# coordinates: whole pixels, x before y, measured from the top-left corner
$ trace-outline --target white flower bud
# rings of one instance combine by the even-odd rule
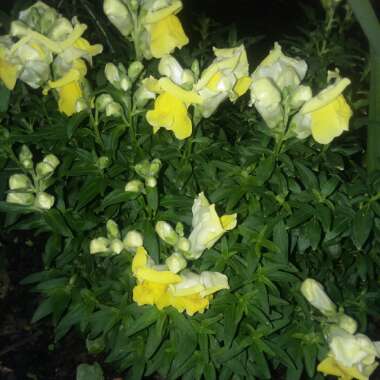
[[[23,205],[32,205],[34,202],[35,196],[31,193],[23,193],[15,192],[12,192],[8,193],[6,198],[6,202],[11,203]]]
[[[25,160],[32,160],[33,156],[32,152],[30,150],[26,145],[22,145],[19,155],[19,159],[22,163]]]
[[[99,112],[104,112],[108,104],[114,102],[112,96],[108,94],[100,94],[96,99],[95,104],[98,111]]]
[[[120,32],[124,37],[127,37],[133,29],[133,22],[130,14],[127,8],[122,1],[118,0],[104,0],[103,7],[104,11],[106,15],[110,21]]]
[[[149,168],[149,172],[150,176],[156,176],[158,173],[162,165],[161,160],[157,158],[154,158],[151,163]]]
[[[134,168],[136,173],[140,176],[142,177],[146,177],[150,175],[150,164],[148,160],[146,159],[136,164]]]
[[[304,103],[312,98],[312,91],[310,87],[308,86],[300,85],[300,86],[296,88],[291,97],[290,104],[293,109],[297,109],[301,107]]]
[[[104,70],[105,76],[109,83],[116,87],[119,85],[120,79],[120,74],[118,69],[115,64],[111,63],[107,63]]]
[[[43,162],[48,164],[55,170],[56,168],[60,163],[59,159],[53,154],[49,154],[44,157]]]
[[[122,106],[118,103],[114,101],[108,104],[107,105],[105,111],[107,117],[118,117],[122,115]]]
[[[160,238],[168,244],[174,246],[177,244],[178,240],[178,236],[177,234],[170,224],[164,221],[159,221],[156,223],[155,230],[157,234],[158,234]]]
[[[138,247],[142,247],[143,245],[143,238],[142,234],[137,231],[133,230],[130,230],[126,235],[123,241],[125,249],[133,251],[137,249]]]
[[[201,292],[201,296],[204,297],[223,289],[229,289],[228,277],[221,273],[217,272],[203,271],[200,276],[201,282],[205,289]]]
[[[147,177],[145,181],[145,185],[148,187],[153,188],[155,188],[157,184],[157,180],[153,177]]]
[[[46,177],[50,175],[54,172],[54,168],[49,164],[45,162],[41,161],[43,162],[39,162],[36,166],[36,170],[37,176],[41,178]]]
[[[144,189],[144,185],[142,181],[138,180],[131,180],[126,184],[125,189],[126,192],[134,192],[139,193]]]
[[[110,166],[111,162],[110,158],[106,156],[102,156],[98,158],[96,162],[96,166],[100,169],[103,170]]]
[[[344,315],[339,316],[338,324],[339,326],[340,327],[346,331],[351,334],[355,334],[355,333],[357,330],[358,325],[356,321],[351,317],[347,315],[344,314]]]
[[[88,109],[90,108],[88,103],[85,98],[80,98],[76,101],[75,105],[75,109],[76,113],[79,113],[86,110],[90,110]]]
[[[170,271],[174,273],[177,273],[186,268],[187,264],[187,262],[185,258],[179,253],[176,253],[176,252],[167,258],[165,262]]]
[[[128,77],[133,81],[140,75],[144,68],[143,64],[139,61],[135,61],[131,63],[128,68]]]
[[[46,210],[50,209],[53,206],[55,201],[55,197],[45,192],[39,192],[41,193],[37,193],[36,198],[34,203],[35,207],[41,208]]]
[[[122,79],[120,81],[120,87],[123,91],[127,91],[129,90],[131,86],[131,82],[129,78],[127,77],[122,77]]]
[[[190,248],[190,243],[188,239],[183,237],[180,237],[178,241],[176,247],[179,251],[185,252],[189,252]]]
[[[108,238],[113,239],[119,239],[120,237],[120,233],[119,228],[117,224],[114,220],[110,219],[109,219],[106,224],[106,226]]]
[[[33,186],[29,177],[23,174],[13,174],[9,179],[9,189],[14,190],[25,189],[29,189]]]
[[[109,240],[104,237],[101,237],[91,240],[90,245],[90,254],[93,254],[106,252],[110,250],[110,244]]]
[[[303,295],[308,301],[311,304],[316,308],[323,314],[326,316],[333,316],[336,312],[336,306],[331,300],[325,292],[323,286],[318,282],[313,279],[309,278],[302,283],[301,287],[301,291]]]
[[[120,254],[123,249],[124,249],[124,245],[122,241],[119,239],[116,239],[112,240],[110,248],[111,248],[112,252],[116,254]]]

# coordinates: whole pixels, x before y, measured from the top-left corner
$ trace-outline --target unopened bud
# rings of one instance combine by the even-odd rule
[[[143,246],[143,237],[138,231],[132,230],[126,234],[126,235],[123,241],[125,249],[134,251],[135,250],[139,247]]]
[[[32,205],[34,202],[35,196],[31,193],[23,193],[15,192],[12,192],[8,193],[6,198],[6,202],[11,203],[22,205]]]
[[[96,166],[100,169],[103,170],[110,166],[111,162],[110,158],[106,156],[102,156],[98,158],[96,162]]]
[[[117,224],[114,220],[110,219],[109,219],[106,224],[107,234],[108,238],[111,239],[119,239],[120,237],[120,233],[119,228]]]
[[[19,155],[19,159],[22,163],[25,160],[32,160],[33,156],[32,152],[30,150],[26,145],[22,145]]]
[[[150,164],[148,160],[144,160],[135,165],[134,170],[135,168],[135,171],[139,176],[144,177],[148,176],[150,172]]]
[[[116,254],[120,254],[123,249],[124,249],[124,245],[122,241],[119,239],[116,239],[112,240],[110,248],[111,248],[112,252]]]
[[[351,317],[347,315],[344,314],[339,317],[338,325],[340,327],[346,331],[351,334],[355,334],[357,330],[358,326],[357,322]]]
[[[49,154],[44,157],[43,162],[48,164],[55,170],[56,168],[60,163],[59,159],[53,154]]]
[[[149,171],[149,175],[152,176],[156,176],[158,173],[162,165],[161,160],[157,158],[154,158],[150,165]]]
[[[327,316],[335,315],[336,311],[336,307],[335,305],[328,296],[324,290],[323,286],[318,282],[313,279],[309,278],[302,283],[301,287],[301,291],[303,295],[308,301],[312,305],[316,308],[323,314]]]
[[[31,181],[29,177],[23,174],[13,174],[9,179],[9,189],[13,190],[28,189],[32,187],[32,185]]]
[[[292,108],[297,109],[303,105],[306,101],[310,100],[312,96],[312,92],[310,87],[308,86],[300,85],[294,92],[291,97],[290,103]]]
[[[182,270],[187,267],[187,262],[185,258],[179,253],[176,253],[176,252],[167,258],[165,262],[171,272],[176,273],[180,272]]]
[[[156,223],[155,230],[160,238],[168,244],[173,246],[177,244],[178,240],[178,236],[170,224],[164,221],[159,221]]]
[[[108,104],[112,103],[114,101],[111,95],[107,94],[100,94],[96,99],[95,104],[98,111],[99,112],[104,112]]]
[[[143,64],[139,61],[135,61],[131,63],[128,68],[128,77],[133,81],[140,75],[144,68]]]
[[[117,117],[121,116],[122,112],[122,106],[118,103],[113,101],[106,106],[105,112],[107,117]]]
[[[131,86],[131,82],[129,78],[127,77],[123,77],[120,81],[120,87],[123,91],[127,91],[129,90]]]
[[[90,254],[102,253],[105,252],[109,251],[110,248],[109,247],[110,243],[109,240],[104,237],[101,237],[91,240],[90,245]]]
[[[198,78],[200,73],[200,67],[199,62],[196,58],[191,65],[191,70],[194,74],[195,78]]]
[[[37,194],[36,197],[34,204],[36,207],[41,208],[47,210],[51,208],[54,204],[55,200],[54,196],[49,194],[45,192],[41,192]]]
[[[147,187],[154,188],[157,186],[157,182],[156,178],[152,177],[147,177],[145,180],[145,184]]]
[[[126,184],[125,189],[126,192],[134,192],[139,193],[144,189],[144,185],[142,181],[138,180],[131,180]]]
[[[176,225],[175,230],[180,237],[183,237],[184,235],[184,227],[182,223],[180,222],[179,221]]]
[[[89,105],[85,98],[80,98],[76,101],[75,105],[75,109],[76,113],[79,113],[83,111],[89,110]]]
[[[46,177],[50,175],[54,172],[54,168],[49,164],[45,162],[42,161],[36,165],[36,170],[37,176],[41,178]]]
[[[120,74],[118,69],[115,64],[111,63],[107,63],[104,70],[105,76],[109,83],[116,87],[117,86],[119,85],[120,79]]]
[[[183,237],[181,237],[178,241],[178,242],[176,246],[179,251],[185,252],[189,252],[190,248],[190,244],[189,240]]]

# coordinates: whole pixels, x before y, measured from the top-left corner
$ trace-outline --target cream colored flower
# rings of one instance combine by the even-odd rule
[[[193,217],[192,224],[193,230],[188,238],[190,245],[190,251],[184,255],[189,259],[198,259],[206,249],[210,249],[223,235],[226,232],[236,227],[237,221],[237,215],[235,214],[219,216],[216,212],[214,203],[210,205],[203,193],[200,193],[194,201],[192,209]]]

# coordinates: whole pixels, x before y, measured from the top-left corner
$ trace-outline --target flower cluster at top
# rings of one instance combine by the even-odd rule
[[[347,315],[341,310],[337,311],[336,305],[331,300],[325,292],[323,286],[313,279],[308,278],[304,281],[301,287],[301,291],[305,298],[327,318],[327,326],[325,329],[325,337],[329,347],[329,351],[326,358],[318,365],[317,370],[327,375],[332,375],[337,377],[342,380],[349,380],[353,379],[364,380],[368,380],[378,365],[375,359],[380,357],[380,342],[373,342],[365,335],[357,332],[357,322],[352,318]]]
[[[69,116],[82,108],[81,103],[87,103],[89,96],[85,80],[85,76],[87,72],[86,62],[91,63],[92,57],[102,52],[102,45],[92,45],[82,37],[87,27],[75,18],[71,21],[61,15],[55,10],[39,0],[31,7],[19,13],[19,18],[11,23],[10,34],[0,37],[0,78],[6,87],[12,91],[18,79],[35,89],[42,88],[45,95],[50,89],[54,89],[58,96],[58,104],[59,110]]]
[[[6,199],[8,203],[16,204],[33,207],[39,209],[48,210],[54,205],[55,197],[45,191],[51,184],[51,178],[60,163],[59,159],[53,154],[49,154],[44,157],[42,161],[37,163],[34,168],[32,151],[24,144],[21,148],[18,158],[20,166],[26,174],[13,174],[9,179],[9,190]]]
[[[182,9],[182,2],[178,0],[104,0],[103,7],[105,13],[111,22],[120,32],[123,36],[132,40],[134,44],[136,52],[136,58],[141,60],[141,54],[147,59],[156,58],[160,58],[167,54],[171,53],[176,48],[180,48],[187,44],[189,41],[176,14]]]
[[[132,273],[138,282],[133,290],[133,300],[139,305],[154,305],[160,309],[171,306],[181,312],[186,311],[187,314],[192,315],[197,312],[204,312],[208,307],[214,293],[222,289],[229,289],[228,278],[223,274],[218,272],[204,271],[199,274],[186,268],[189,260],[199,259],[205,250],[211,248],[223,235],[227,231],[236,227],[236,214],[219,217],[215,210],[215,205],[209,203],[202,192],[194,201],[193,208],[192,230],[188,238],[184,238],[183,225],[177,224],[175,231],[167,222],[159,221],[156,225],[156,232],[163,241],[173,248],[173,253],[167,257],[164,264],[156,265],[143,246],[143,237],[136,231],[129,231],[123,239],[116,223],[112,220],[107,222],[107,237],[99,237],[90,241],[90,254],[113,255],[119,254],[124,250],[135,253],[132,263]]]

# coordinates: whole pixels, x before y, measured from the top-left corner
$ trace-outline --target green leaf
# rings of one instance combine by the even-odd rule
[[[295,165],[299,174],[299,177],[301,181],[304,185],[306,189],[318,189],[319,187],[317,178],[313,172],[308,167],[304,165],[299,161],[295,160],[297,161],[294,161],[294,165]]]
[[[58,209],[53,208],[47,211],[43,214],[45,220],[47,224],[50,228],[53,231],[63,236],[68,237],[73,237],[73,233],[72,232],[67,225],[63,216]]]
[[[146,248],[153,260],[157,263],[159,262],[159,245],[156,233],[149,221],[144,221],[143,225],[144,247]]]
[[[146,192],[147,200],[149,207],[154,211],[152,212],[156,213],[158,206],[159,199],[158,194],[157,187],[152,188],[150,187],[146,187]]]
[[[145,358],[148,359],[154,354],[161,343],[163,338],[163,335],[167,319],[166,314],[162,314],[157,321],[155,325],[150,327],[149,330],[149,334],[146,342],[145,349]]]
[[[271,176],[274,169],[274,157],[270,156],[261,161],[256,169],[255,174],[260,185],[266,182]]]
[[[373,223],[373,215],[371,211],[363,210],[358,210],[355,215],[353,222],[353,234],[352,239],[357,249],[361,249],[367,240],[372,229]]]
[[[305,229],[306,236],[309,241],[312,248],[314,250],[318,247],[321,237],[321,228],[319,222],[314,218],[313,218],[305,225]]]
[[[9,102],[11,93],[11,91],[7,88],[0,82],[0,112],[6,112],[8,109]]]
[[[104,380],[104,378],[103,371],[101,367],[98,363],[94,363],[93,365],[87,364],[81,364],[77,367],[76,376],[76,380]]]
[[[154,323],[160,317],[160,313],[156,307],[152,306],[146,306],[148,307],[144,307],[144,310],[142,314],[127,328],[126,333],[127,336],[131,336],[144,329],[148,327]]]
[[[100,177],[90,177],[80,189],[79,193],[79,197],[76,206],[77,212],[89,203],[99,194],[103,193],[107,185],[106,181]]]
[[[303,347],[304,359],[305,367],[308,374],[311,379],[314,375],[316,366],[317,354],[317,347],[314,345],[308,345]]]
[[[139,194],[138,193],[126,192],[125,191],[120,189],[115,189],[117,190],[114,190],[106,196],[103,200],[101,208],[104,209],[109,206],[121,203],[124,203],[130,200],[136,199]]]
[[[273,229],[273,241],[279,249],[282,259],[286,264],[288,261],[289,239],[285,224],[282,220],[276,224]]]

